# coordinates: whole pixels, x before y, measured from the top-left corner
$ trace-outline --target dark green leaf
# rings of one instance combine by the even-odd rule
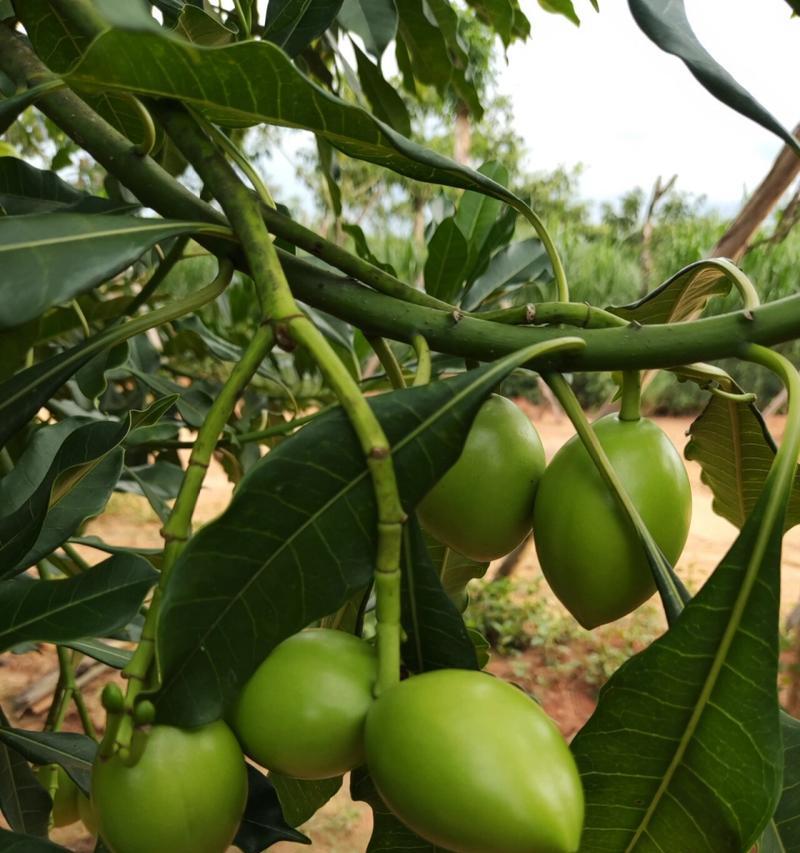
[[[46,837],[52,802],[47,792],[37,780],[26,760],[15,750],[0,741],[0,811],[11,829],[31,836]],[[18,847],[19,853],[27,852],[31,847]],[[5,836],[0,833],[0,850]],[[32,845],[36,843],[33,838],[28,838]]]
[[[12,748],[30,762],[36,765],[58,764],[63,768],[81,790],[88,795],[90,788],[91,767],[97,751],[97,744],[90,737],[79,733],[30,731],[2,726],[0,730],[0,742]]]
[[[445,849],[433,845],[420,838],[394,816],[385,804],[378,793],[366,768],[358,768],[351,775],[351,795],[354,800],[366,802],[371,808],[373,813],[373,831],[366,853],[418,853],[448,853]]]
[[[697,462],[701,468],[701,479],[713,491],[713,511],[741,529],[758,500],[775,457],[775,444],[764,420],[754,404],[712,395],[703,411],[692,424],[689,430],[690,439],[684,452],[687,459]],[[800,471],[798,471],[786,515],[785,526],[787,530],[800,522]]]
[[[252,672],[279,641],[335,610],[370,582],[376,535],[374,496],[361,448],[343,412],[337,409],[321,416],[262,458],[241,482],[226,513],[194,535],[174,567],[161,606],[158,645],[163,687],[157,698],[160,717],[190,725],[218,718]],[[499,379],[530,355],[524,352],[448,381],[371,398],[370,404],[385,429],[393,452],[401,497],[407,507],[412,507],[458,456],[468,427],[482,400]]]
[[[335,19],[342,5],[342,0],[276,0],[271,0],[268,7],[264,31],[265,38],[283,48],[289,56],[295,56],[329,27]]]
[[[373,265],[388,272],[395,276],[395,271],[390,264],[383,262],[374,255],[369,246],[366,236],[361,227],[355,224],[343,223],[342,230],[350,236],[353,240],[356,253],[359,257]]]
[[[123,669],[131,660],[133,654],[130,650],[113,646],[94,639],[76,639],[61,644],[116,669]]]
[[[636,22],[649,39],[664,51],[680,58],[699,82],[716,98],[731,108],[775,134],[800,155],[800,143],[729,74],[723,67],[719,65],[698,40],[688,20],[683,0],[629,0],[629,6]]]
[[[367,51],[378,60],[397,33],[398,16],[395,0],[344,0],[338,15],[338,21],[343,28],[358,35],[362,40]]]
[[[105,391],[108,385],[107,373],[118,368],[127,361],[129,353],[129,346],[128,341],[124,341],[119,344],[99,353],[91,359],[77,371],[75,378],[80,390],[89,400],[96,401]]]
[[[612,307],[608,309],[624,319],[644,324],[678,322],[695,318],[703,311],[710,298],[727,295],[731,288],[731,277],[728,269],[731,262],[720,259],[695,262],[681,270],[661,285],[636,302],[626,306]]]
[[[766,488],[732,547],[700,592],[690,601],[668,632],[622,666],[605,686],[595,713],[571,744],[581,772],[588,807],[582,845],[593,851],[644,849],[646,836],[652,849],[735,851],[749,850],[771,818],[780,794],[782,754],[776,684],[782,518],[763,530],[765,505],[774,497]]]
[[[549,268],[549,259],[540,241],[534,237],[526,240],[510,244],[496,253],[481,276],[474,281],[462,299],[462,307],[469,311],[474,310],[486,299],[513,282],[535,279]]]
[[[797,853],[800,849],[800,722],[787,714],[781,713],[781,726],[783,738],[784,762],[783,793],[773,819],[773,824],[782,846],[777,849],[782,853]]]
[[[407,667],[415,673],[444,668],[478,669],[475,649],[459,611],[444,589],[430,558],[424,537],[417,521],[412,517],[404,528],[402,567],[402,623],[406,638],[403,647],[403,659]]]
[[[458,202],[455,219],[467,242],[469,254],[468,274],[471,274],[476,261],[502,210],[502,203],[495,198],[489,198],[482,194],[466,191]],[[508,183],[508,170],[496,161],[489,161],[480,167],[479,172],[501,185]]]
[[[156,582],[158,575],[147,561],[134,555],[116,555],[80,575],[62,580],[35,580],[26,576],[0,582],[0,652],[27,641],[62,643],[93,635],[105,636],[123,627],[135,616],[148,590]]]
[[[452,302],[457,298],[463,284],[468,264],[468,244],[461,230],[452,216],[439,223],[428,245],[428,254],[424,269],[425,289],[429,294],[447,302]]]
[[[0,853],[68,853],[67,849],[45,839],[33,837],[29,835],[10,832],[4,829],[0,829]]]
[[[309,781],[292,779],[275,773],[270,773],[269,778],[277,792],[285,820],[292,826],[299,826],[308,820],[326,803],[338,792],[342,784],[342,777],[323,780]]]
[[[52,306],[66,301],[98,285],[127,267],[155,244],[170,237],[201,230],[204,226],[191,223],[98,214],[49,213],[0,218],[0,259],[4,272],[0,288],[0,330],[11,328],[36,317]]]
[[[125,554],[129,553],[152,558],[162,553],[162,548],[128,547],[116,545],[104,542],[98,536],[83,536],[81,537],[74,537],[70,539],[71,544],[83,545],[110,554]],[[154,562],[151,558],[150,563]]]
[[[787,0],[787,2],[793,11],[796,15],[800,15],[800,0]]]
[[[370,105],[375,116],[385,122],[398,132],[406,136],[411,136],[411,120],[405,104],[394,86],[387,82],[383,76],[379,67],[372,62],[352,41],[352,47],[356,55],[358,74],[362,89]]]
[[[316,141],[320,168],[327,187],[331,203],[331,207],[336,217],[342,216],[341,194],[341,189],[339,185],[340,171],[336,159],[336,154],[331,143],[320,135],[316,135]]]
[[[118,200],[98,197],[78,190],[60,179],[54,172],[38,169],[15,157],[0,157],[0,204],[10,216],[50,212],[97,213],[126,212],[132,210],[132,205]]]
[[[44,83],[24,90],[9,97],[0,100],[0,134],[4,133],[16,120],[19,115],[40,97],[53,89],[53,83]]]
[[[483,577],[489,567],[489,563],[480,563],[467,558],[426,534],[426,543],[430,559],[445,591],[460,613],[465,609],[467,602],[466,587],[470,580]]]
[[[176,32],[191,42],[209,46],[218,46],[230,43],[235,39],[236,33],[222,23],[218,17],[199,7],[188,4],[182,8],[175,28]]]
[[[284,818],[277,792],[271,780],[249,763],[247,767],[248,783],[248,796],[245,812],[233,843],[245,853],[260,853],[268,847],[280,841],[290,841],[302,844],[311,844],[310,839],[290,826]]]
[[[176,498],[183,478],[183,468],[173,463],[159,460],[154,463],[142,466],[126,467],[124,472],[127,479],[123,479],[117,486],[118,490],[142,494],[147,500],[162,522],[166,522],[171,510],[167,503]]]
[[[280,49],[267,42],[248,42],[220,48],[206,48],[152,34],[111,30],[98,37],[69,77],[74,85],[140,93],[157,97],[174,97],[203,112],[208,118],[220,124],[241,125],[268,123],[307,129],[319,135],[350,156],[380,165],[412,178],[484,192],[522,210],[526,206],[508,190],[478,172],[410,142],[361,109],[331,95],[303,76]]]

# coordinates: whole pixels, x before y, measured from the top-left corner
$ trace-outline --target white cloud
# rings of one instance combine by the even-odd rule
[[[583,20],[579,30],[560,16],[545,14],[533,0],[522,3],[534,26],[531,41],[510,49],[508,66],[503,70],[497,88],[513,98],[516,125],[530,149],[530,167],[547,170],[562,165],[586,164],[580,189],[590,199],[610,199],[638,184],[649,189],[657,175],[679,174],[678,187],[707,196],[710,203],[728,211],[737,207],[746,191],[752,190],[764,175],[782,144],[775,136],[719,103],[701,87],[679,60],[660,51],[636,26],[624,0],[601,0],[601,14],[594,13],[587,0],[574,0]],[[791,19],[789,6],[780,0],[686,0],[687,13],[702,43],[759,101],[790,129],[800,118],[797,83],[800,77],[800,20]]]

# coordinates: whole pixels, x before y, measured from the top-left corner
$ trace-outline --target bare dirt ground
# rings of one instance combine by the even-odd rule
[[[568,650],[573,665],[559,665],[555,672],[549,665],[548,649],[534,648],[516,657],[495,657],[489,668],[498,675],[514,681],[534,693],[568,738],[572,737],[593,711],[599,684],[587,682],[581,663],[585,652],[579,639]],[[696,590],[711,572],[737,534],[735,528],[712,512],[710,490],[700,481],[698,465],[687,463],[694,499],[693,519],[688,542],[676,569],[690,588]],[[350,801],[346,787],[303,828],[315,843],[313,849],[323,853],[359,853],[366,849],[372,824],[367,806]],[[55,671],[55,660],[51,650],[44,647],[41,654],[0,657],[0,704],[14,716],[14,724],[29,728],[41,727],[48,706],[46,694],[29,702],[23,710],[11,700]],[[159,522],[142,500],[127,495],[114,497],[110,512],[90,524],[88,531],[112,543],[159,547]],[[800,599],[800,526],[787,534],[784,543],[782,609],[785,617]],[[207,522],[225,509],[232,489],[219,465],[210,469],[197,511],[198,523]],[[548,458],[574,433],[568,420],[526,407],[544,441]],[[655,418],[682,452],[690,422],[689,418]],[[94,848],[75,826],[54,833],[54,839],[81,853]],[[102,727],[103,719],[98,696],[109,675],[91,680],[85,690],[96,726]],[[527,549],[516,576],[533,579],[540,573],[533,547]],[[626,643],[627,623],[623,620],[602,640],[612,643]],[[285,842],[272,848],[277,853],[295,853],[309,848]],[[777,440],[783,432],[783,419],[776,416],[768,424]],[[73,713],[65,720],[67,729],[78,730],[80,725]],[[85,557],[95,563],[103,555],[84,548]]]

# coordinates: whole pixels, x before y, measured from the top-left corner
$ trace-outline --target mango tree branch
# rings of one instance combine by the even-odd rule
[[[388,440],[358,386],[325,338],[296,304],[277,253],[263,220],[259,202],[240,181],[230,165],[185,109],[178,105],[159,103],[153,107],[170,138],[196,170],[208,189],[221,205],[240,241],[261,301],[265,321],[274,329],[278,342],[287,347],[295,343],[308,349],[342,405],[358,437],[374,487],[378,520],[378,540],[375,567],[377,598],[379,671],[377,690],[385,690],[399,680],[400,658],[400,550],[405,513],[400,502]]]

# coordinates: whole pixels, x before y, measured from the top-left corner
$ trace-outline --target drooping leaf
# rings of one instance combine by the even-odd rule
[[[524,211],[525,205],[511,192],[480,173],[412,143],[358,107],[350,105],[310,82],[277,47],[267,42],[245,42],[218,48],[206,48],[151,33],[110,30],[97,38],[68,78],[71,84],[182,100],[216,123],[238,126],[265,123],[308,129],[348,155],[384,166],[408,177],[484,192]]]
[[[782,522],[779,511],[765,530],[765,508],[772,496],[768,487],[762,494],[737,539],[708,582],[688,604],[668,632],[622,666],[604,688],[594,715],[571,743],[583,780],[587,806],[583,845],[594,851],[662,849],[733,851],[749,850],[772,816],[780,793],[782,755],[776,680]]]
[[[374,57],[379,60],[386,48],[396,35],[398,22],[398,13],[395,0],[344,0],[338,15],[338,21],[343,28],[359,36],[368,52]]]
[[[376,117],[385,122],[395,130],[405,136],[411,136],[411,120],[405,104],[394,86],[385,80],[379,67],[373,64],[354,42],[350,42],[356,57],[358,74],[362,89]]]
[[[496,253],[481,276],[474,281],[462,298],[462,307],[467,310],[474,310],[486,299],[512,283],[527,280],[534,280],[550,267],[549,260],[540,241],[534,237],[526,240],[510,244]]]
[[[271,0],[268,6],[264,30],[264,37],[282,48],[290,56],[295,56],[330,27],[342,7],[342,0],[276,0]]]
[[[131,264],[156,243],[171,237],[204,229],[202,225],[156,219],[147,220],[129,216],[91,215],[71,213],[0,217],[0,259],[4,272],[0,288],[0,330],[12,328],[36,317],[52,306],[67,301],[105,281]]]
[[[466,588],[470,580],[483,577],[489,567],[489,563],[480,563],[462,555],[427,534],[425,538],[430,559],[445,591],[460,613],[464,610],[467,603]]]
[[[725,70],[708,52],[698,40],[688,20],[683,0],[629,0],[629,6],[636,22],[648,38],[664,51],[680,58],[699,82],[716,98],[731,108],[775,134],[800,154],[800,143]]]
[[[246,853],[260,853],[268,847],[280,841],[289,841],[302,844],[311,844],[310,839],[289,825],[284,818],[277,792],[270,778],[251,765],[247,763],[248,795],[244,816],[232,844]]]
[[[38,169],[16,157],[0,157],[0,204],[7,214],[12,216],[48,212],[104,213],[128,212],[135,206],[118,200],[98,197],[78,190],[60,179],[55,172]]]
[[[189,725],[217,719],[255,668],[279,641],[335,610],[370,581],[376,541],[375,499],[360,446],[343,412],[337,409],[319,417],[257,462],[240,484],[228,510],[194,536],[174,567],[162,603],[157,645],[163,683],[157,699],[160,717]],[[472,417],[491,387],[516,365],[531,357],[525,351],[448,381],[371,398],[370,405],[386,430],[396,467],[401,498],[411,509],[458,455]]]
[[[447,302],[455,301],[463,284],[468,264],[468,244],[461,230],[452,216],[439,223],[428,245],[428,255],[425,263],[424,272],[425,289],[429,294]]]
[[[0,726],[0,742],[12,748],[30,762],[36,765],[59,764],[81,790],[88,795],[90,791],[91,767],[97,751],[97,745],[95,741],[83,734],[67,732],[31,731],[4,726]]]
[[[342,784],[342,778],[338,777],[325,780],[297,780],[274,773],[270,773],[269,778],[277,793],[285,820],[292,826],[296,827],[306,822],[326,803],[338,792]]]
[[[610,311],[627,320],[644,324],[678,322],[694,318],[702,312],[711,297],[728,295],[731,288],[733,263],[724,259],[708,259],[691,264],[678,272],[661,285],[636,302],[626,306],[608,307]]]
[[[46,837],[52,802],[49,795],[36,778],[26,760],[19,752],[0,741],[0,811],[11,829],[17,832],[40,838]],[[19,847],[20,853],[32,849]],[[0,833],[0,845],[5,837]],[[34,838],[29,838],[33,845]]]
[[[0,582],[0,652],[24,642],[45,642],[62,643],[93,635],[104,636],[124,626],[135,616],[149,588],[156,582],[158,575],[149,563],[141,557],[126,554],[113,556],[82,574],[63,580],[35,580],[26,576]]]
[[[0,828],[0,853],[68,853],[67,849],[44,838],[38,838],[25,834],[13,832]]]
[[[351,775],[351,795],[353,799],[367,803],[373,811],[373,831],[366,853],[439,853],[448,853],[445,849],[431,844],[418,837],[389,810],[378,793],[366,768],[359,768]]]
[[[580,26],[580,20],[575,10],[572,0],[538,0],[540,7],[546,11],[555,14],[559,14],[565,17],[577,26]]]
[[[690,439],[684,450],[685,457],[701,466],[701,479],[713,491],[713,511],[741,529],[758,500],[775,457],[776,446],[766,424],[754,403],[712,395],[703,411],[692,424],[689,430]],[[800,469],[796,477],[785,520],[786,531],[800,522]]]
[[[409,669],[415,673],[444,668],[478,669],[477,660],[474,646],[458,609],[446,592],[430,558],[424,536],[415,518],[411,518],[404,528],[403,536],[402,579],[402,623],[406,639],[403,645],[403,659]]]

